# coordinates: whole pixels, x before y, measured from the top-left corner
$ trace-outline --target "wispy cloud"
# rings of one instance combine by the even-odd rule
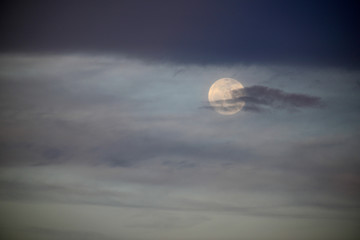
[[[91,238],[87,230],[92,229],[98,233],[94,238],[105,240],[107,236],[128,239],[166,239],[155,235],[149,238],[147,230],[169,236],[176,236],[185,228],[197,230],[196,223],[206,235],[202,239],[211,239],[220,226],[234,225],[233,236],[221,239],[234,239],[239,236],[238,222],[250,223],[244,229],[253,227],[256,232],[260,226],[249,221],[249,216],[266,225],[276,222],[287,224],[292,220],[294,224],[305,223],[299,229],[309,226],[307,220],[320,221],[326,226],[334,220],[342,220],[334,231],[342,232],[349,222],[358,222],[359,178],[358,150],[359,143],[357,113],[359,98],[357,84],[359,72],[345,73],[330,69],[270,68],[261,66],[209,67],[148,64],[120,57],[116,58],[101,56],[50,56],[0,56],[1,99],[0,174],[0,199],[4,222],[8,215],[17,220],[8,226],[23,225],[37,227],[27,239],[51,238],[60,239]],[[223,76],[233,76],[245,84],[246,97],[240,97],[233,91],[234,98],[229,103],[246,102],[245,111],[274,111],[283,112],[301,110],[300,114],[269,114],[265,117],[254,114],[240,113],[241,118],[219,116],[209,111],[198,111],[197,106],[207,99],[208,88],[214,80]],[[77,226],[72,220],[73,216],[80,216],[86,224],[88,219],[95,219],[92,225]],[[59,220],[76,226],[57,233]],[[39,212],[48,217],[37,218]],[[198,239],[186,235],[183,239]],[[144,236],[137,237],[138,232],[143,232]],[[327,107],[318,111],[325,103]],[[111,232],[108,226],[114,226]]]
[[[241,97],[237,98],[239,93],[235,90],[233,93],[235,99],[242,100],[249,104],[261,106],[262,105],[280,109],[289,108],[302,108],[317,107],[321,106],[321,98],[313,96],[307,94],[293,93],[288,93],[282,90],[263,86],[256,85],[249,87],[245,88],[245,97]]]
[[[223,111],[232,111],[238,108],[237,103],[241,102],[245,102],[245,106],[243,108],[244,111],[258,112],[262,112],[268,109],[284,110],[293,111],[298,110],[304,108],[312,108],[325,106],[321,99],[322,98],[306,94],[296,93],[289,93],[279,89],[258,85],[253,86],[238,90],[232,90],[232,99],[226,100],[227,106],[225,107],[219,107]],[[204,107],[206,108],[215,109],[216,107],[212,106],[210,107]],[[224,100],[219,102],[224,102]]]
[[[23,229],[24,234],[28,234],[36,236],[40,236],[45,238],[48,239],[70,239],[68,240],[75,239],[86,239],[107,240],[113,240],[117,239],[106,235],[95,232],[75,231],[54,229],[48,228],[34,227],[30,227],[28,228]]]

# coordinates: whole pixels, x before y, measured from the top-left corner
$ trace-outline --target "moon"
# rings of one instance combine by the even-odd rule
[[[214,110],[220,114],[225,115],[232,115],[240,111],[244,107],[245,103],[244,101],[235,101],[234,94],[236,92],[236,98],[240,97],[245,96],[244,91],[237,91],[244,89],[244,86],[238,81],[234,79],[230,78],[221,78],[214,82],[210,88],[208,94],[208,99],[211,106]]]

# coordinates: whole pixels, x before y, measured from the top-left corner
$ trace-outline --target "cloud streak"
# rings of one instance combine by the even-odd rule
[[[295,111],[304,108],[313,108],[326,106],[325,105],[320,97],[318,97],[306,94],[294,93],[289,93],[279,89],[258,85],[253,86],[238,90],[232,90],[232,99],[223,101],[218,101],[222,111],[232,111],[238,108],[237,103],[241,102],[245,102],[245,106],[243,108],[244,111],[255,112],[263,112],[270,109],[281,110]],[[217,107],[209,106],[210,109],[216,110]],[[223,102],[227,103],[226,107],[221,106]]]
[[[293,109],[306,108],[319,107],[323,105],[321,102],[321,98],[305,94],[293,93],[288,93],[282,90],[258,85],[245,88],[245,97],[237,97],[241,93],[237,90],[233,91],[233,95],[236,101],[245,101],[247,105],[244,110],[251,111],[262,111],[266,107],[277,109],[285,109],[289,110]]]

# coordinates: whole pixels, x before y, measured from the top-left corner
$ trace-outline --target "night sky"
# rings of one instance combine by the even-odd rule
[[[360,236],[360,5],[354,1],[58,1],[2,1],[0,8],[0,239],[11,240],[237,240],[357,240]],[[211,85],[219,78],[234,78],[243,84],[246,96],[234,98],[232,102],[245,101],[244,109],[233,115],[221,115],[208,103],[208,92]]]

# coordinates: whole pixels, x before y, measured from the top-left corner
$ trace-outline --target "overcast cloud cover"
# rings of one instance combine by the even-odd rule
[[[330,2],[300,3],[262,1],[246,2],[154,2],[34,1],[23,3],[15,1],[3,4],[1,21],[0,60],[0,233],[1,239],[29,239],[166,240],[305,239],[355,240],[359,238],[360,206],[360,83],[357,5],[349,2]],[[229,116],[220,115],[210,108],[207,98],[209,88],[213,82],[224,76],[239,80],[245,87],[246,97],[232,100],[246,102],[245,108],[237,114]]]

